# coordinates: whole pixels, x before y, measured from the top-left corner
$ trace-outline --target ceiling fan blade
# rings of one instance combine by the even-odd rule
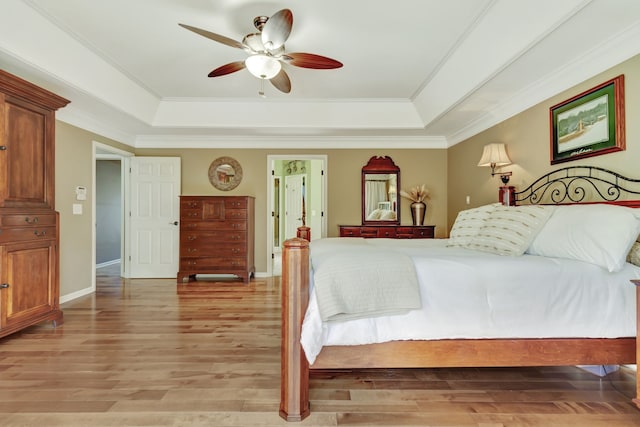
[[[244,49],[244,45],[237,41],[221,35],[203,29],[180,23],[178,25],[184,28],[202,36],[207,38],[229,46],[241,49]]]
[[[279,90],[284,93],[289,93],[291,90],[291,83],[289,78],[286,72],[282,69],[277,75],[270,80],[273,86]]]
[[[244,61],[238,61],[230,63],[221,66],[215,69],[208,74],[208,77],[216,77],[225,75],[242,70],[242,69],[246,68]]]
[[[282,57],[288,64],[303,68],[320,69],[333,69],[343,67],[342,63],[333,59],[319,55],[307,53],[287,53]]]
[[[269,18],[262,30],[261,34],[263,45],[270,51],[278,48],[283,45],[288,38],[292,29],[293,17],[291,10],[287,9],[282,9]]]

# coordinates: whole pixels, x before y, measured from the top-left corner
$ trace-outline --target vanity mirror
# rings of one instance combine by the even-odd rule
[[[398,198],[398,190],[400,186],[400,169],[396,166],[391,158],[387,156],[383,157],[373,156],[362,169],[362,224],[391,224],[400,225],[400,204]]]

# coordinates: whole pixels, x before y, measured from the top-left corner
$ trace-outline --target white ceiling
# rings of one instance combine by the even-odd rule
[[[71,99],[72,103],[57,114],[60,119],[135,146],[246,147],[399,147],[449,147],[640,52],[640,0],[319,0],[295,1],[201,0],[3,0],[0,4],[0,66]],[[222,64],[245,59],[246,52],[212,41],[177,26],[178,22],[194,25],[239,41],[254,30],[253,17],[272,14],[285,7],[292,10],[295,22],[285,48],[289,52],[310,52],[340,60],[345,67],[333,70],[314,70],[285,66],[292,83],[291,93],[285,95],[266,83],[266,98],[259,97],[260,81],[244,70],[223,77],[207,78],[208,73]]]

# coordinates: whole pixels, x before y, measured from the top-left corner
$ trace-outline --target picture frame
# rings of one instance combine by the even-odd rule
[[[612,79],[560,103],[550,107],[550,164],[555,164],[625,150],[626,146],[625,137],[624,82],[624,75],[620,75]]]

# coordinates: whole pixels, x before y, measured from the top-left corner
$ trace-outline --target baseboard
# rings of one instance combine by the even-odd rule
[[[65,303],[90,294],[94,292],[94,288],[88,287],[80,290],[60,297],[60,304],[64,304]]]
[[[107,261],[102,263],[96,264],[96,269],[97,269],[120,263],[121,261],[121,259],[114,259],[116,260]]]

